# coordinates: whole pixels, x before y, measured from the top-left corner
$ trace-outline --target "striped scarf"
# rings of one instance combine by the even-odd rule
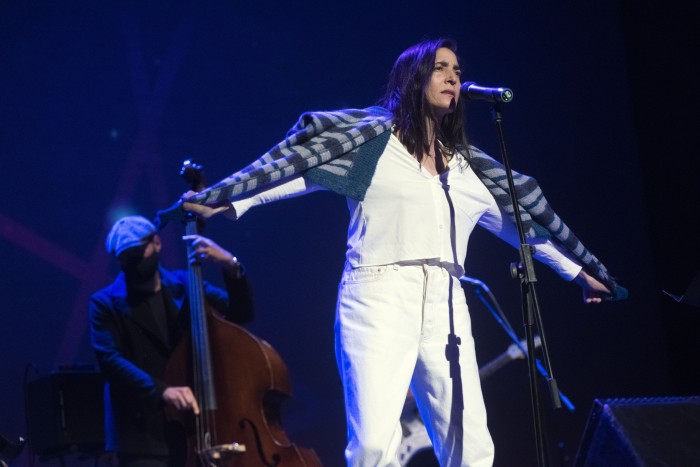
[[[377,161],[387,143],[391,133],[392,117],[390,112],[380,106],[364,109],[353,109],[330,112],[305,112],[288,133],[285,139],[248,166],[185,201],[200,204],[212,204],[249,195],[271,184],[300,173],[308,180],[340,194],[362,201],[371,181]],[[553,238],[583,265],[587,271],[613,291],[612,299],[618,300],[627,298],[627,290],[618,285],[602,263],[589,251],[551,208],[534,178],[513,172],[515,188],[526,238]],[[461,154],[468,152],[470,164],[477,175],[494,197],[497,203],[514,223],[514,211],[508,189],[506,172],[503,165],[471,145],[468,150],[461,148]]]

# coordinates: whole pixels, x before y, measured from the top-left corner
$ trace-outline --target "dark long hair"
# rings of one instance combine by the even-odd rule
[[[464,127],[463,99],[460,98],[453,112],[445,116],[441,122],[437,122],[433,111],[427,100],[425,92],[435,66],[436,53],[439,48],[448,48],[456,54],[457,46],[456,41],[449,39],[438,39],[421,42],[408,48],[399,56],[390,72],[385,95],[379,103],[393,113],[393,121],[402,144],[420,161],[430,151],[433,141],[429,141],[429,133],[425,123],[427,118],[435,123],[435,136],[446,148],[448,152],[454,153],[457,146],[468,147]]]

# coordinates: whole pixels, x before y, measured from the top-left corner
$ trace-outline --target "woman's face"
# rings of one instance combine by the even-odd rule
[[[455,54],[449,48],[439,48],[436,53],[434,69],[425,91],[427,100],[439,122],[446,115],[450,113],[454,110],[460,95],[460,81],[461,71]]]

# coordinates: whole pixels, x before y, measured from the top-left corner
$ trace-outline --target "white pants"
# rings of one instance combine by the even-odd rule
[[[469,316],[463,291],[458,279],[439,265],[416,262],[381,266],[352,268],[347,266],[339,287],[335,332],[337,361],[344,388],[348,436],[348,443],[345,453],[349,466],[398,466],[397,452],[402,436],[399,420],[409,386],[413,389],[420,412],[425,423],[441,466],[490,466],[493,462],[493,445],[486,423],[486,415],[480,385]]]

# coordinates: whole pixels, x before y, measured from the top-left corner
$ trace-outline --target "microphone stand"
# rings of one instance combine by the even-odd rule
[[[546,376],[553,408],[557,409],[561,408],[561,402],[558,387],[552,371],[535,287],[536,279],[532,254],[534,248],[526,242],[524,231],[511,168],[509,163],[502,122],[501,103],[497,99],[493,104],[492,111],[498,137],[502,159],[506,172],[510,195],[520,242],[519,253],[520,259],[519,263],[511,263],[511,277],[520,279],[522,307],[527,346],[531,351],[527,352],[528,369],[538,466],[546,467],[548,463],[543,431],[541,410],[537,385],[537,368],[534,349],[534,328],[538,327]]]
[[[460,281],[471,285],[474,293],[486,308],[508,336],[515,346],[516,345],[523,355],[528,355],[529,348],[523,345],[512,327],[494,295],[488,286],[483,282],[477,279],[469,278],[466,276],[461,276]],[[566,397],[559,389],[559,397],[568,410],[572,412],[575,411],[575,407],[568,397]],[[548,378],[548,373],[544,366],[539,359],[536,359],[537,370],[543,378]],[[483,296],[486,295],[488,299]]]

